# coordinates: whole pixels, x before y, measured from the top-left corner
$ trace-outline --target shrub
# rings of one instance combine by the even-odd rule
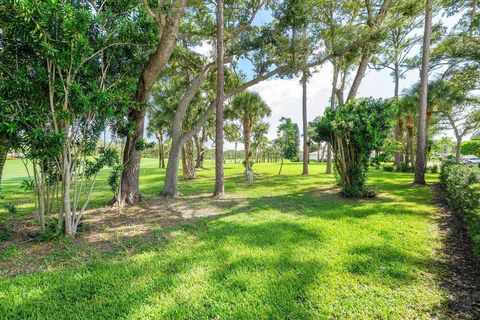
[[[391,172],[395,171],[395,167],[391,165],[384,165],[383,168],[384,171],[387,172]]]
[[[392,100],[366,98],[351,100],[341,107],[335,109],[327,108],[323,116],[314,123],[316,134],[320,140],[330,143],[334,152],[335,167],[340,178],[341,193],[348,197],[360,197],[364,196],[368,167],[371,161],[370,157],[373,151],[381,149],[386,139],[390,133],[397,107]]]
[[[440,176],[442,187],[445,191],[445,197],[452,207],[459,211],[464,217],[467,224],[469,233],[474,243],[475,252],[480,255],[480,168],[471,167],[447,162],[442,165]]]
[[[427,168],[428,172],[436,174],[436,172],[437,174],[439,169],[437,164],[432,164],[434,165],[430,166]]]
[[[411,172],[413,171],[411,167],[408,163],[402,162],[400,166],[400,171],[405,173],[406,172]]]

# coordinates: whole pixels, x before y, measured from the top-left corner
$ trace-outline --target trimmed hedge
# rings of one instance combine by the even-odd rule
[[[442,187],[445,192],[446,199],[452,207],[462,213],[467,223],[469,233],[473,241],[476,254],[480,256],[480,168],[466,166],[461,164],[443,163],[440,176]]]

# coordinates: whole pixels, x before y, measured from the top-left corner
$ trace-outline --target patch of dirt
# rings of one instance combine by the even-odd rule
[[[92,209],[85,212],[78,230],[76,238],[72,240],[65,239],[46,241],[35,241],[34,237],[39,228],[30,219],[15,221],[12,240],[0,242],[0,274],[11,276],[21,273],[49,268],[59,265],[73,264],[76,260],[84,260],[93,255],[112,252],[123,252],[132,253],[143,245],[148,245],[163,241],[170,237],[165,232],[168,228],[192,221],[192,219],[218,216],[224,214],[226,210],[238,204],[242,200],[225,198],[221,200],[214,200],[206,196],[194,196],[173,199],[157,198],[146,200],[142,205],[124,208],[120,214],[116,207],[107,207]],[[3,250],[15,251],[9,256],[2,254]],[[53,263],[52,256],[56,259]]]
[[[448,293],[448,303],[445,312],[447,317],[451,319],[480,319],[480,262],[474,254],[471,240],[467,233],[465,222],[461,214],[452,209],[445,201],[443,191],[438,184],[433,186],[435,193],[435,201],[437,206],[442,214],[441,220],[439,225],[443,238],[443,247],[440,253],[444,261],[443,266],[446,272],[441,281],[441,285]]]

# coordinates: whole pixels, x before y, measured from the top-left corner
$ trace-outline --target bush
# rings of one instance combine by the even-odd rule
[[[468,229],[469,233],[474,243],[474,250],[480,256],[480,168],[470,167],[460,164],[456,164],[447,162],[442,165],[440,176],[442,187],[445,191],[445,197],[452,207],[459,211],[464,216]]]
[[[436,172],[437,174],[439,169],[437,164],[433,164],[435,165],[430,166],[427,168],[428,172],[436,174]]]
[[[395,167],[391,165],[384,165],[383,168],[384,171],[387,172],[391,172],[395,171]]]
[[[371,162],[371,155],[374,150],[380,150],[389,135],[397,111],[397,107],[393,100],[387,100],[367,98],[351,100],[340,108],[327,108],[323,116],[316,121],[314,125],[316,134],[320,140],[328,142],[332,147],[335,159],[335,166],[338,173],[341,191],[342,195],[349,197],[363,197],[366,185],[368,167]]]
[[[412,172],[413,170],[409,164],[404,162],[402,162],[400,166],[400,171],[405,173],[408,172]]]

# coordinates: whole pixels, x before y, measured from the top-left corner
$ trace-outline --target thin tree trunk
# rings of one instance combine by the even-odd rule
[[[238,142],[236,141],[235,140],[234,153],[234,163],[236,163],[237,157],[237,146]]]
[[[195,167],[198,168],[203,168],[204,149],[203,142],[202,138],[198,138],[198,136],[196,133],[193,137],[195,143],[196,153],[196,163]]]
[[[280,168],[278,174],[279,175],[281,175],[282,170],[283,166],[283,157],[281,157],[281,163]]]
[[[187,166],[186,154],[185,145],[183,145],[182,148],[182,175],[184,179],[188,179]]]
[[[224,0],[217,0],[217,11],[216,15],[217,33],[217,70],[216,115],[216,121],[215,154],[216,158],[215,165],[215,188],[213,196],[216,197],[223,197],[225,192],[224,189],[224,162],[223,145],[224,123],[224,104],[223,100],[224,88],[224,50],[223,27],[223,20]]]
[[[308,137],[308,130],[307,107],[307,75],[306,71],[303,71],[302,84],[302,104],[303,126],[303,170],[302,175],[309,175],[308,165],[309,161],[308,156],[309,158]]]
[[[432,4],[433,0],[426,0],[425,24],[422,55],[422,66],[420,78],[421,78],[420,97],[420,102],[417,137],[417,151],[414,184],[426,185],[425,177],[426,163],[426,146],[427,106],[428,84],[428,78],[430,54],[430,48],[432,25]]]
[[[250,144],[250,130],[251,132],[252,123],[250,119],[246,119],[243,124],[243,135],[244,139],[245,159],[245,164],[246,170],[247,172],[252,170],[251,168],[251,164],[250,157],[251,159]]]
[[[159,145],[159,168],[165,168],[164,157],[163,137],[163,133],[162,130],[159,130],[157,133],[157,138]]]

